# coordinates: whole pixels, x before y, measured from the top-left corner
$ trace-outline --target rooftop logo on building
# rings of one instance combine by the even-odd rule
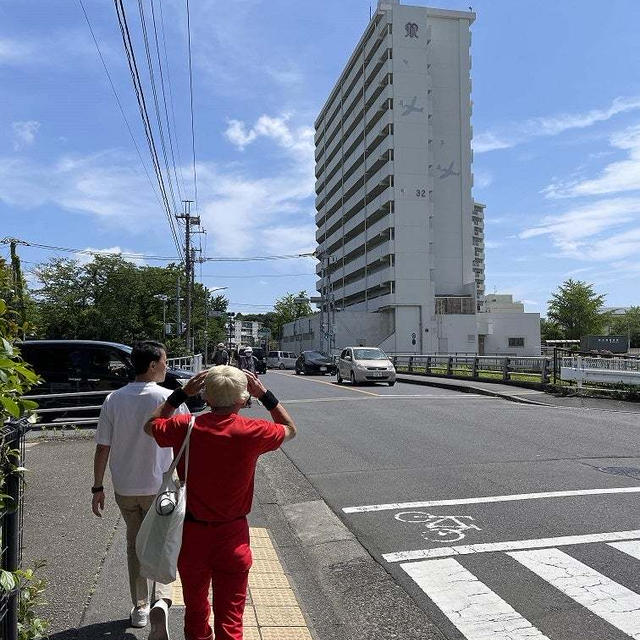
[[[418,24],[409,22],[405,24],[405,28],[406,32],[405,37],[414,38],[418,38],[418,32],[419,28]]]

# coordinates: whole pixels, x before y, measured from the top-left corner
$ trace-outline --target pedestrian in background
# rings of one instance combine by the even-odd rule
[[[203,381],[205,400],[212,410],[197,417],[191,435],[187,484],[187,501],[181,552],[178,561],[185,604],[185,640],[243,640],[243,619],[249,572],[252,563],[247,516],[251,509],[257,459],[261,454],[278,449],[282,443],[296,436],[296,426],[286,410],[254,374],[229,366],[217,366],[210,369]],[[163,447],[173,447],[174,454],[183,443],[190,421],[190,415],[171,416],[189,393],[196,394],[198,389],[188,386],[178,389],[154,412],[143,428]],[[250,395],[258,398],[271,414],[272,421],[239,416],[239,412]],[[213,586],[214,636],[209,621],[211,607],[208,598],[209,586]],[[184,480],[184,459],[178,464],[178,475]]]
[[[245,347],[243,354],[239,356],[239,368],[257,375],[256,365],[258,361],[256,357],[253,355],[253,351],[252,347]]]
[[[172,463],[172,451],[161,448],[143,433],[141,428],[151,412],[164,403],[172,392],[157,384],[164,381],[166,372],[166,352],[163,344],[153,341],[144,341],[134,345],[131,356],[136,375],[134,381],[108,395],[102,406],[95,436],[96,446],[94,458],[94,483],[92,489],[92,512],[100,518],[105,506],[103,479],[108,461],[115,494],[115,500],[122,514],[126,527],[127,557],[130,590],[133,607],[130,613],[131,626],[139,628],[145,627],[151,618],[150,640],[168,640],[168,610],[171,604],[172,586],[153,582],[151,594],[156,600],[151,604],[149,582],[142,576],[135,548],[136,537],[143,519],[152,504],[162,480],[162,474]],[[194,383],[187,383],[188,394],[192,392]],[[178,408],[179,413],[185,413],[187,408],[183,405]]]
[[[213,357],[213,366],[224,365],[229,365],[229,355],[223,343],[218,343],[215,351]]]

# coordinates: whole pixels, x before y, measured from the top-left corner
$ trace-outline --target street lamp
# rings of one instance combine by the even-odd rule
[[[163,337],[166,342],[166,304],[169,298],[166,294],[158,294],[153,296],[154,299],[162,301],[163,305]]]

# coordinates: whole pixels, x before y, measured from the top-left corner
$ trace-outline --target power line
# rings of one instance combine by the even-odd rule
[[[95,250],[64,247],[39,243],[23,240],[18,240],[23,245],[46,250],[90,255],[107,256],[117,256],[134,258],[144,260],[177,261],[183,260],[181,256],[166,256],[129,252],[111,252]],[[201,258],[205,261],[218,262],[246,262],[297,259],[309,257],[304,254],[292,254],[290,255],[256,256],[242,258],[234,257],[219,257]],[[0,244],[9,244],[11,238],[5,237],[0,240]]]
[[[163,101],[166,126],[169,140],[170,152],[176,186],[178,191],[179,199],[183,201],[183,198],[178,178],[172,138],[176,135],[174,130],[174,135],[172,136],[168,112],[164,76],[162,67],[158,37],[153,0],[150,2],[151,8],[152,21],[154,33],[154,38],[161,83],[161,90]],[[166,42],[164,50],[166,56]],[[169,81],[168,76],[166,81]]]
[[[95,46],[110,84],[111,88],[120,111],[139,158],[146,174],[151,188],[159,203],[162,204],[159,196],[154,186],[150,175],[141,153],[140,149],[130,126],[109,71],[103,56],[82,0],[78,0],[91,34]]]
[[[171,75],[171,69],[167,52],[166,39],[164,23],[163,11],[162,7],[163,3],[161,1],[158,6],[160,11],[160,20],[162,36],[164,56],[167,73],[167,83],[169,90],[169,95],[173,126],[176,150],[178,158],[178,165],[182,186],[182,191],[185,192],[185,181],[182,169],[183,169],[183,164],[180,150],[179,137],[177,133],[178,129],[177,129],[172,88]]]
[[[201,274],[199,278],[208,278],[231,279],[244,279],[267,278],[278,278],[301,277],[315,276],[315,273],[297,273],[295,274],[259,274],[245,275]]]
[[[177,203],[174,192],[167,154],[164,132],[158,99],[158,94],[155,79],[155,75],[148,37],[144,9],[144,5],[142,0],[138,0],[138,5],[144,45],[153,97],[154,107],[159,135],[166,173],[167,181],[173,205],[173,210],[177,210]]]
[[[127,23],[126,16],[122,0],[114,0],[119,25],[121,32],[123,43],[141,117],[143,122],[145,134],[151,155],[155,174],[157,179],[165,210],[169,223],[174,243],[181,260],[183,259],[181,245],[178,238],[173,217],[167,195],[153,136],[153,132],[147,110],[142,84],[135,59],[135,55]]]
[[[191,33],[189,0],[186,0],[187,23],[188,43],[188,57],[189,79],[190,102],[191,124],[192,143],[193,163],[194,198],[197,212],[199,206],[197,180],[196,158],[195,135],[194,119],[193,98],[193,85],[192,62]]]

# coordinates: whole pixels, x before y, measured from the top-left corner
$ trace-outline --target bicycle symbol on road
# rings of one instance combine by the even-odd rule
[[[456,542],[461,540],[466,536],[466,531],[473,530],[481,531],[480,527],[472,523],[475,519],[470,516],[442,516],[425,512],[417,511],[406,511],[395,514],[395,519],[402,522],[424,524],[426,528],[421,534],[425,540],[444,543],[447,542]]]

